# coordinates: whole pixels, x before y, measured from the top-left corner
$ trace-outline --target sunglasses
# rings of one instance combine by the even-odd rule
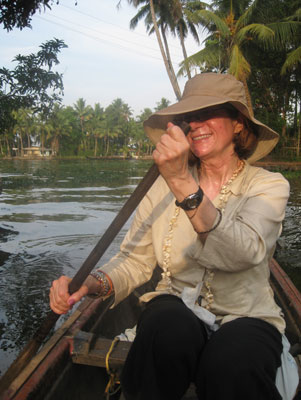
[[[234,118],[237,116],[238,112],[234,107],[228,106],[223,105],[222,107],[212,107],[205,109],[195,111],[190,113],[179,115],[173,120],[173,124],[179,125],[183,122],[189,123],[194,122],[200,122],[219,117],[227,117]]]

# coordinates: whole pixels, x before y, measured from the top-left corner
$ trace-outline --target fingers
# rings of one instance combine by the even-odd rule
[[[183,157],[189,150],[189,144],[181,128],[171,123],[168,123],[166,133],[162,135],[159,141],[156,145],[156,147],[153,153],[153,157],[158,166],[167,161],[171,161],[176,160]]]
[[[180,126],[176,125],[171,122],[168,122],[167,127],[167,132],[170,137],[177,141],[185,141],[186,143],[185,135],[183,131]]]
[[[50,295],[49,293],[50,301],[50,306],[53,311],[58,314],[64,314],[68,312],[76,302],[77,302],[84,296],[89,292],[87,286],[83,285],[78,291],[73,293],[71,297],[68,291],[69,283],[71,282],[71,278],[65,276],[61,276],[58,280],[53,281],[52,287],[50,289]]]

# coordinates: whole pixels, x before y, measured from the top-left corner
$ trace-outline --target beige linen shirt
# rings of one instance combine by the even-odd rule
[[[284,332],[285,324],[280,308],[276,305],[269,282],[269,262],[274,252],[276,242],[281,233],[285,210],[289,194],[289,185],[282,175],[246,164],[245,168],[232,184],[221,223],[217,228],[208,235],[204,245],[195,232],[185,212],[181,210],[174,227],[170,247],[170,260],[171,286],[173,294],[180,295],[185,287],[192,288],[207,280],[210,272],[214,272],[211,287],[213,301],[210,305],[210,311],[215,315],[218,322],[223,323],[242,316],[255,317],[265,320],[277,327],[280,332]],[[131,293],[134,289],[150,279],[156,264],[163,265],[163,242],[168,233],[169,223],[175,212],[175,199],[163,178],[160,176],[145,196],[138,208],[132,224],[120,248],[120,252],[100,269],[109,274],[115,288],[115,305]],[[143,296],[144,302],[161,293],[168,293],[169,289],[163,279],[158,283],[156,291]],[[205,294],[207,289],[204,284],[199,295],[203,296],[202,305],[206,306]],[[218,207],[219,195],[213,202]],[[197,178],[197,170],[193,168],[193,173]]]

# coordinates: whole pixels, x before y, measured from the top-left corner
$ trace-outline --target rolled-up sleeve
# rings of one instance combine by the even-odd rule
[[[285,215],[285,210],[289,194],[289,185],[282,175],[277,173],[273,173],[259,169],[257,174],[253,178],[244,192],[240,193],[234,201],[229,202],[226,209],[221,223],[216,230],[209,234],[204,245],[202,243],[196,244],[195,252],[195,256],[199,263],[209,269],[219,269],[224,271],[233,272],[241,270],[245,270],[261,264],[264,259],[271,256],[274,250],[275,244],[281,233],[283,220]]]

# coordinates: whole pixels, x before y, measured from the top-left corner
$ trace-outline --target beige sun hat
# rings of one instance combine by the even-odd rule
[[[244,85],[233,76],[228,74],[208,73],[203,73],[195,76],[186,83],[183,94],[182,99],[178,102],[151,115],[144,123],[144,130],[154,144],[158,142],[162,134],[166,132],[167,123],[176,118],[177,116],[205,108],[225,103],[230,103],[246,117],[256,125],[258,134],[258,143],[253,153],[248,159],[248,163],[253,163],[267,155],[276,145],[279,139],[279,135],[273,130],[254,118],[250,113],[247,103]]]

